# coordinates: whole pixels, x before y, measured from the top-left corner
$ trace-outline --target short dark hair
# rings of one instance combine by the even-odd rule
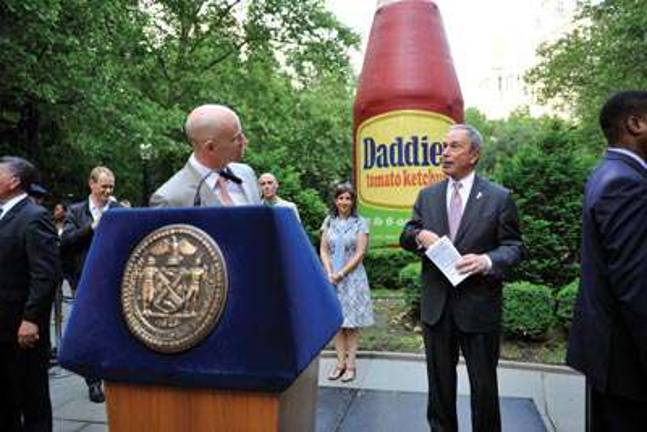
[[[333,186],[333,191],[330,206],[330,214],[335,217],[338,216],[338,211],[336,205],[336,198],[345,193],[349,193],[352,199],[351,216],[357,216],[357,203],[356,194],[354,189],[352,185],[349,181],[345,181],[337,183]]]
[[[602,108],[600,113],[599,120],[600,126],[606,138],[609,145],[615,145],[621,137],[622,128],[622,124],[628,116],[643,114],[647,114],[647,91],[623,91],[615,94],[608,99]]]
[[[0,164],[6,164],[12,174],[18,178],[20,182],[20,189],[25,192],[28,191],[32,184],[38,182],[38,172],[34,165],[22,158],[14,156],[4,156],[0,158]]]

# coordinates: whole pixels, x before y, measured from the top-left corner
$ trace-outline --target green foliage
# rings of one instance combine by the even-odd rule
[[[404,290],[406,304],[413,310],[412,316],[419,317],[421,292],[421,262],[413,262],[401,269],[398,276],[399,284]]]
[[[554,300],[550,288],[543,285],[538,285],[528,282],[516,282],[504,285],[503,292],[503,330],[506,335],[520,338],[539,339],[544,338],[554,322]]]
[[[535,121],[534,129],[529,140],[518,147],[510,157],[501,159],[494,172],[495,179],[511,190],[520,214],[521,228],[528,254],[528,258],[513,270],[512,280],[526,280],[559,288],[577,276],[580,236],[580,222],[582,193],[591,160],[581,155],[580,148],[568,124],[556,119],[543,118]]]
[[[575,279],[570,283],[562,288],[558,293],[556,297],[557,304],[556,315],[558,322],[566,329],[570,329],[573,315],[573,311],[580,283],[579,279]]]
[[[411,254],[400,249],[395,249],[387,248],[385,249],[369,249],[369,250],[364,260],[364,264],[369,278],[370,284],[372,289],[397,289],[401,288],[398,277],[401,269],[413,260]]]
[[[526,79],[534,88],[541,101],[553,103],[574,114],[582,123],[582,128],[593,150],[602,150],[603,142],[597,126],[597,117],[601,106],[610,94],[619,90],[647,88],[647,50],[645,50],[647,22],[644,1],[630,0],[614,0],[596,1],[588,0],[580,3],[578,15],[570,32],[554,42],[545,45],[538,50],[539,62],[527,75]]]
[[[117,174],[117,195],[143,205],[151,192],[184,164],[190,152],[181,129],[188,110],[205,102],[227,103],[239,111],[253,153],[284,151],[281,166],[290,166],[294,195],[288,197],[305,206],[306,224],[310,232],[323,212],[313,193],[325,198],[329,181],[349,176],[350,168],[350,112],[353,80],[348,60],[348,48],[358,45],[358,37],[326,11],[322,0],[261,0],[250,2],[153,0],[139,3],[131,0],[84,1],[80,0],[6,0],[0,6],[0,45],[4,60],[0,66],[0,154],[18,154],[31,160],[43,171],[45,184],[59,196],[80,198],[87,194],[87,174],[92,166],[105,163]]]

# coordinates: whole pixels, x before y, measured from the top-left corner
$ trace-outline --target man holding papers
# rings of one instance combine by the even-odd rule
[[[505,272],[521,261],[524,252],[516,208],[509,191],[476,175],[474,169],[480,157],[482,139],[478,131],[471,126],[458,124],[451,127],[446,137],[446,145],[443,155],[443,171],[449,178],[420,191],[413,209],[412,218],[405,226],[400,239],[401,247],[423,255],[421,310],[425,341],[429,387],[427,417],[432,431],[457,431],[456,394],[456,368],[460,349],[465,358],[471,387],[472,429],[476,432],[483,431],[492,432],[501,430],[496,369],[498,361],[502,302],[502,277]]]

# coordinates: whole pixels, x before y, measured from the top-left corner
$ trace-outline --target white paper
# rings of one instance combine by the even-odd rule
[[[456,264],[461,257],[461,256],[451,241],[447,236],[443,236],[428,248],[425,253],[428,258],[436,265],[452,284],[453,286],[457,286],[461,282],[469,276],[469,274],[459,274],[456,268]]]

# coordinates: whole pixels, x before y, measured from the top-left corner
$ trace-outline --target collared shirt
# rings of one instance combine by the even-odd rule
[[[261,201],[264,205],[272,207],[276,206],[277,207],[283,207],[290,208],[295,214],[298,220],[301,221],[298,209],[295,203],[285,200],[276,195],[273,200],[268,200],[264,198],[261,198]]]
[[[461,210],[461,214],[464,214],[466,204],[471,192],[473,185],[475,176],[475,172],[473,171],[462,179],[458,180],[462,186],[459,190],[459,193],[461,197],[461,203],[462,207]],[[451,199],[454,189],[454,184],[458,182],[449,177],[448,182],[446,196],[446,203],[448,214],[448,220],[449,218],[449,211],[450,207]]]
[[[189,157],[189,162],[194,169],[198,172],[201,178],[212,172],[210,176],[205,179],[204,184],[216,193],[217,196],[221,199],[219,188],[216,187],[220,175],[215,171],[207,167],[198,161],[194,154]],[[227,181],[227,190],[235,206],[246,205],[250,204],[243,190],[242,186],[232,181]]]
[[[459,190],[459,193],[461,197],[461,204],[462,208],[461,214],[464,216],[466,205],[474,183],[475,176],[475,172],[473,171],[465,177],[457,181],[456,181],[449,177],[446,196],[446,202],[448,214],[448,221],[450,216],[449,213],[451,199],[454,189],[454,184],[460,182],[462,186]],[[488,254],[482,254],[486,259],[486,274],[490,272],[492,268],[492,261]]]
[[[647,162],[640,157],[639,155],[627,149],[621,148],[615,148],[617,147],[611,148],[611,147],[607,149],[607,151],[612,152],[623,154],[637,161],[643,168],[647,170]]]
[[[12,198],[7,201],[1,206],[0,207],[2,211],[0,215],[0,220],[16,205],[23,200],[23,199],[28,197],[28,193],[23,193],[21,194],[16,196]]]
[[[108,211],[109,205],[109,201],[103,206],[101,207],[97,206],[94,202],[91,195],[88,198],[89,205],[89,209],[93,219],[96,222],[107,209]]]

